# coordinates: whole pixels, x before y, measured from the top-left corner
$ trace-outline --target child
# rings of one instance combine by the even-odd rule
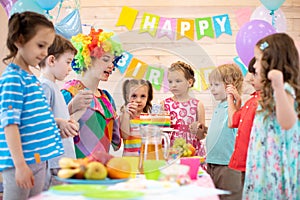
[[[257,82],[255,70],[253,66],[255,62],[255,57],[250,62],[248,67],[249,75],[247,76],[252,76],[250,79],[252,85],[257,92],[252,93],[252,97],[240,108],[241,104],[241,98],[236,88],[232,85],[228,85],[226,89],[227,93],[228,109],[228,126],[231,128],[238,128],[237,134],[235,141],[235,147],[228,166],[232,169],[240,171],[242,175],[241,180],[242,187],[244,184],[246,162],[248,146],[250,134],[254,118],[258,104],[258,101],[260,97],[261,83]]]
[[[71,63],[77,51],[73,46],[70,41],[56,34],[53,44],[49,47],[48,51],[48,55],[39,65],[41,69],[41,75],[40,80],[44,91],[51,108],[56,121],[61,132],[62,140],[65,152],[63,155],[50,160],[47,162],[48,166],[45,188],[46,190],[52,185],[56,185],[61,183],[53,177],[56,176],[59,169],[58,160],[63,156],[66,157],[75,158],[75,154],[73,138],[77,133],[78,129],[77,122],[70,119],[68,108],[58,86],[55,84],[56,80],[63,81],[64,79],[72,69],[71,68]]]
[[[45,180],[46,170],[46,161],[60,155],[64,152],[60,135],[48,103],[38,80],[33,74],[28,66],[37,66],[40,61],[48,54],[48,47],[52,44],[55,37],[55,32],[53,24],[43,15],[32,12],[24,12],[22,13],[16,13],[11,16],[8,23],[8,30],[7,47],[11,53],[2,61],[12,60],[2,75],[0,82],[0,119],[0,170],[3,174],[4,195],[4,199],[12,199],[25,200],[42,192]]]
[[[221,195],[220,199],[241,200],[241,172],[230,169],[228,166],[234,147],[235,137],[236,130],[228,127],[228,105],[226,93],[226,85],[233,85],[239,94],[241,94],[243,80],[243,76],[240,69],[235,64],[226,64],[218,67],[211,72],[209,76],[210,90],[215,99],[220,102],[215,109],[211,120],[206,139],[207,155],[206,159],[207,165],[207,172],[211,177],[216,187],[217,188],[230,191],[231,195]]]
[[[168,79],[170,91],[173,93],[173,97],[169,97],[162,102],[165,111],[167,111],[170,113],[171,121],[171,128],[178,130],[171,133],[170,140],[172,145],[177,137],[184,138],[186,142],[192,144],[196,150],[195,155],[201,156],[205,157],[205,149],[203,145],[200,140],[204,138],[204,135],[196,136],[197,130],[191,132],[190,128],[193,123],[198,124],[198,123],[204,125],[205,123],[205,112],[203,104],[198,99],[194,98],[189,95],[189,90],[194,84],[195,80],[194,76],[194,72],[191,66],[181,61],[176,61],[178,62],[173,63],[168,70]]]
[[[126,80],[123,84],[123,97],[125,102],[124,107],[123,105],[121,109],[120,122],[120,129],[123,140],[124,146],[123,156],[139,156],[139,153],[141,145],[141,137],[139,133],[139,127],[136,132],[133,127],[130,126],[130,120],[138,118],[143,113],[150,113],[152,105],[151,102],[153,98],[153,91],[152,84],[148,81],[142,79],[136,80],[138,79],[132,79],[130,80]]]
[[[257,74],[257,78],[262,85],[261,98],[254,121],[250,137],[246,168],[245,182],[243,194],[243,199],[299,199],[300,195],[300,132],[299,122],[300,114],[299,63],[299,56],[293,40],[286,33],[277,33],[266,37],[257,42],[254,52],[256,61],[254,67]]]
[[[114,40],[112,32],[106,32],[101,29],[97,30],[97,32],[93,27],[88,35],[80,34],[72,37],[71,41],[78,51],[72,64],[73,70],[79,74],[79,80],[71,80],[64,84],[62,92],[66,101],[69,105],[69,109],[72,119],[79,120],[80,126],[79,136],[74,137],[76,157],[80,159],[98,151],[109,153],[111,143],[115,151],[119,149],[121,142],[119,129],[114,129],[114,127],[118,121],[116,113],[107,95],[102,90],[98,88],[100,80],[107,80],[112,72],[114,68],[113,62],[116,57],[121,55],[122,51],[121,44]],[[78,110],[76,103],[73,102],[79,94],[89,91],[92,95],[92,98],[86,98],[84,103],[88,106]]]

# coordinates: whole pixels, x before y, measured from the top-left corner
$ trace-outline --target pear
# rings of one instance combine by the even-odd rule
[[[85,170],[84,176],[86,179],[97,180],[101,180],[106,178],[107,176],[107,170],[105,166],[101,163],[96,161],[91,161],[93,162],[88,163],[86,167],[86,172]]]

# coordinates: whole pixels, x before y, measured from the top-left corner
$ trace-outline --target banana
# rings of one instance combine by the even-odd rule
[[[80,163],[76,162],[73,158],[63,157],[59,160],[59,164],[60,168],[65,169],[75,168],[79,168],[80,167]]]
[[[58,172],[58,177],[63,178],[70,178],[76,174],[80,172],[80,168],[76,168],[74,169],[60,169]]]

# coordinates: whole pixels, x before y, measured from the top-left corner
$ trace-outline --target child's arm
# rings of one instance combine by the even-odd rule
[[[136,110],[138,105],[136,103],[132,102],[133,103],[128,103],[126,107],[125,105],[124,108],[121,113],[120,118],[120,130],[122,137],[122,138],[127,139],[130,134],[130,119],[133,119],[137,117],[137,110]]]
[[[71,120],[67,120],[60,118],[55,118],[55,120],[59,129],[60,129],[60,134],[62,138],[74,137],[74,136],[78,135],[79,127],[79,123],[72,119]]]
[[[167,111],[165,109],[164,102],[165,101],[161,101],[160,104],[163,111]]]
[[[15,166],[16,171],[15,174],[15,180],[17,185],[21,188],[25,189],[29,189],[33,188],[34,184],[34,177],[32,171],[27,164],[24,157],[22,148],[20,136],[19,129],[18,125],[14,124],[13,125],[9,125],[4,128],[5,135],[8,146]]]
[[[205,138],[207,133],[207,127],[205,125],[205,111],[203,103],[200,100],[197,106],[197,121],[195,122],[190,125],[190,129],[191,133],[196,135],[196,138],[200,140]]]
[[[274,91],[275,104],[276,110],[276,116],[279,123],[282,128],[282,129],[287,130],[291,128],[295,123],[297,119],[297,115],[294,108],[294,99],[291,94],[286,92],[284,86],[283,75],[281,71],[277,70],[271,70],[268,74],[268,79],[271,80],[271,84]]]
[[[120,131],[122,138],[127,139],[130,134],[130,117],[129,113],[126,112],[124,108],[124,111],[121,113],[119,118],[120,122]]]
[[[229,84],[231,85],[227,85],[226,90],[227,95],[228,109],[228,126],[229,128],[233,128],[233,121],[232,123],[234,113],[240,109],[241,105],[241,98],[236,89],[233,85]]]

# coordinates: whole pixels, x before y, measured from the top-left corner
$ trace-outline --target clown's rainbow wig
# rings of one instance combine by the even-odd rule
[[[104,53],[109,53],[115,56],[116,57],[120,57],[123,51],[120,43],[112,39],[112,36],[115,34],[112,32],[105,32],[101,29],[98,29],[97,32],[94,28],[90,28],[92,29],[88,35],[82,34],[81,33],[77,35],[72,37],[71,40],[72,43],[77,50],[78,51],[72,63],[72,67],[74,71],[78,74],[82,73],[83,72],[90,66],[92,57],[96,58],[100,58],[102,57]]]

